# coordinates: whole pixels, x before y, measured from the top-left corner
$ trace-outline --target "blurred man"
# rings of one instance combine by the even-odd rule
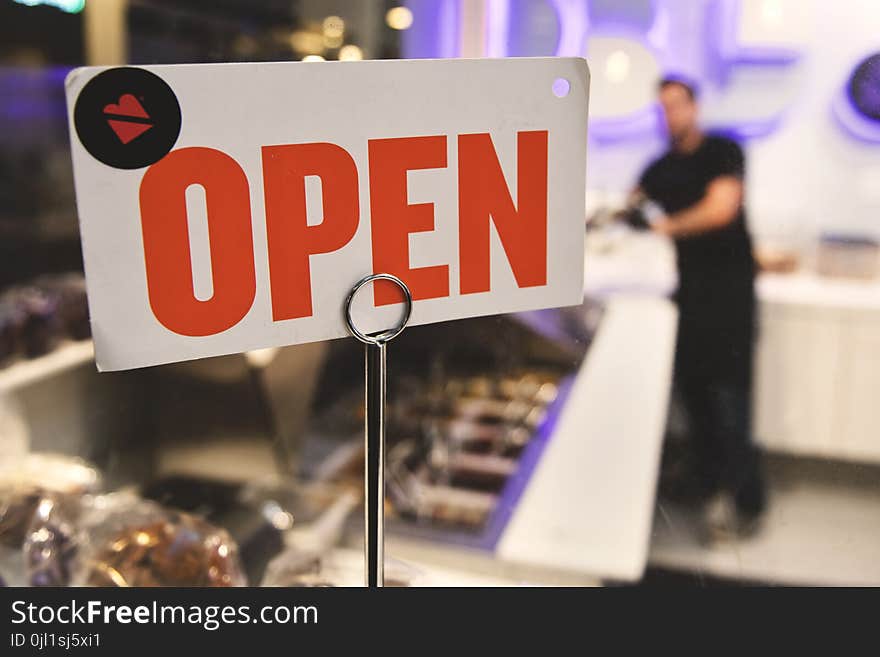
[[[667,214],[651,223],[651,229],[675,240],[680,284],[676,297],[680,313],[675,365],[675,383],[689,419],[709,537],[714,539],[720,532],[751,533],[766,504],[758,454],[751,441],[751,384],[755,317],[754,282],[755,268],[743,205],[744,154],[736,142],[703,133],[698,124],[698,106],[694,86],[678,78],[664,78],[659,85],[659,95],[671,148],[643,172],[637,192],[659,204]]]

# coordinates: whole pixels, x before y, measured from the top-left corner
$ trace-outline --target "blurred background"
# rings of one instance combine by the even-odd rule
[[[0,0],[0,577],[8,584],[324,585],[362,581],[362,351],[354,340],[332,341],[120,373],[97,374],[89,341],[63,82],[69,69],[83,65],[477,57],[584,56],[591,69],[583,306],[408,329],[392,346],[387,498],[389,578],[402,585],[613,584],[701,586],[751,584],[880,584],[880,409],[875,401],[880,375],[880,6],[872,0],[423,0]],[[689,494],[693,439],[678,410],[671,374],[677,324],[675,253],[668,238],[604,220],[625,203],[644,166],[668,147],[657,102],[657,81],[671,71],[699,84],[702,126],[739,142],[746,156],[745,195],[758,273],[753,432],[764,458],[770,501],[757,532],[708,541],[701,527],[701,503]],[[177,567],[181,539],[199,565],[193,572]]]

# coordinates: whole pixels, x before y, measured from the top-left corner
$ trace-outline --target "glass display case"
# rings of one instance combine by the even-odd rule
[[[389,345],[385,500],[386,584],[394,586],[648,583],[674,573],[700,585],[729,581],[810,584],[876,584],[880,578],[875,556],[880,532],[876,389],[878,354],[877,142],[876,37],[858,11],[806,2],[610,2],[373,0],[140,0],[0,1],[0,584],[28,586],[343,586],[364,584],[364,345],[345,338],[117,372],[97,372],[87,305],[65,100],[65,76],[77,66],[456,57],[586,56],[591,76],[583,303],[569,307],[409,327]],[[748,164],[745,191],[757,262],[753,432],[768,471],[769,509],[757,534],[718,544],[704,541],[706,505],[692,493],[697,432],[684,420],[673,385],[678,280],[673,242],[647,229],[667,218],[660,205],[630,202],[629,227],[618,221],[640,168],[665,145],[654,80],[668,69],[685,69],[705,90],[703,122],[739,139]],[[807,34],[808,16],[820,17],[832,37]]]

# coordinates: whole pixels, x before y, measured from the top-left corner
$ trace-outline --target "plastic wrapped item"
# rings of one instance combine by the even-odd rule
[[[73,509],[82,495],[98,490],[101,478],[97,470],[82,460],[58,454],[26,452],[27,433],[15,431],[14,415],[0,414],[0,428],[13,430],[6,434],[8,449],[0,463],[0,571],[6,579],[15,586],[31,584],[62,585],[69,581],[69,571],[74,553],[75,542],[72,525],[68,522],[60,523],[60,511],[52,511],[64,501],[65,508]]]
[[[197,514],[209,522],[221,526],[229,532],[239,548],[239,557],[249,582],[260,582],[268,562],[284,549],[283,535],[293,524],[295,518],[308,518],[315,514],[314,505],[294,484],[263,481],[251,481],[246,484],[184,475],[171,475],[153,481],[141,489],[142,496],[166,507]]]
[[[89,537],[81,552],[78,571],[73,583],[88,586],[147,586],[214,587],[244,586],[247,582],[239,561],[237,546],[226,531],[190,514],[166,509],[154,503],[124,494],[113,494],[95,499],[82,523],[83,530]]]
[[[78,498],[50,494],[42,497],[39,501],[23,545],[24,560],[28,583],[32,586],[64,586],[69,585],[82,537],[78,536],[75,522],[79,513]]]
[[[82,460],[62,455],[46,453],[31,453],[16,459],[5,460],[0,467],[0,544],[15,548],[21,548],[42,499],[47,496],[78,496],[98,490],[100,476],[97,470]]]

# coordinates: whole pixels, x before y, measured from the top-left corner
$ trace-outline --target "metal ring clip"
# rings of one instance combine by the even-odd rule
[[[397,337],[406,327],[410,319],[412,308],[412,296],[408,287],[402,280],[391,274],[380,273],[366,276],[353,287],[346,300],[344,314],[347,327],[352,336],[364,343],[370,345],[381,345]],[[354,324],[351,314],[352,303],[359,290],[368,283],[377,280],[386,280],[395,283],[403,292],[405,304],[404,314],[401,323],[397,326],[373,335],[366,334],[360,331]]]

